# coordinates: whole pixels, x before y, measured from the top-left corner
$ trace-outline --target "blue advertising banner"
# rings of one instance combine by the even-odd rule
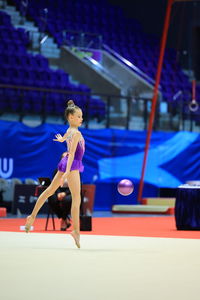
[[[57,133],[64,134],[67,128],[67,125],[47,124],[43,124],[37,127],[29,127],[19,122],[0,121],[0,177],[7,178],[11,178],[16,177],[22,180],[26,178],[51,177],[58,164],[62,152],[66,151],[66,143],[60,143],[52,140]],[[86,150],[83,161],[85,169],[82,175],[82,179],[83,183],[100,183],[106,185],[106,183],[116,183],[123,178],[129,178],[136,184],[138,183],[141,175],[141,169],[144,152],[144,148],[146,136],[146,132],[111,129],[102,129],[94,130],[81,128],[80,130],[85,138],[86,146]],[[198,133],[186,132],[153,132],[152,137],[145,177],[145,183],[147,187],[176,187],[180,184],[184,183],[188,180],[200,180],[200,136]]]

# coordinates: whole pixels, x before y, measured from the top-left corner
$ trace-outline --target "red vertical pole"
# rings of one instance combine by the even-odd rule
[[[164,54],[165,49],[166,45],[168,30],[169,27],[171,10],[174,0],[168,0],[166,11],[165,19],[162,37],[160,49],[160,53],[159,57],[157,70],[155,83],[152,101],[152,104],[150,116],[148,127],[146,142],[144,156],[142,168],[141,178],[140,181],[138,195],[138,202],[141,202],[142,198],[143,189],[144,183],[144,177],[147,159],[148,151],[149,148],[152,131],[155,115],[156,106],[158,94],[158,89],[160,81],[161,74],[163,62]]]
[[[196,79],[192,80],[192,100],[196,100],[196,80],[194,80]]]

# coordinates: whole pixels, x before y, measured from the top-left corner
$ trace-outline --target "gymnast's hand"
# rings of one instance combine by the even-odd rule
[[[63,137],[59,134],[57,134],[54,136],[57,138],[52,140],[54,141],[63,142],[64,141]]]
[[[68,171],[64,173],[61,178],[60,183],[60,185],[62,188],[65,181],[69,175],[70,172]]]

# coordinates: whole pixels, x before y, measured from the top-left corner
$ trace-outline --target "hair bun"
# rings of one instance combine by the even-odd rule
[[[75,106],[75,104],[73,100],[69,100],[67,103],[67,107],[71,106]]]

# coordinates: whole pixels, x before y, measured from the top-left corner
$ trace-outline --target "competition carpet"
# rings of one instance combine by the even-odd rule
[[[56,219],[56,231],[44,231],[46,218],[38,217],[34,225],[34,231],[28,234],[19,230],[25,223],[25,218],[12,218],[0,219],[0,296],[2,300],[33,300],[37,299],[48,300],[60,299],[65,300],[130,300],[134,299],[141,300],[189,300],[199,300],[200,289],[199,284],[200,268],[200,260],[199,256],[200,248],[200,232],[194,231],[176,231],[174,217],[169,216],[162,217],[158,216],[140,217],[93,217],[92,222],[93,231],[87,232],[81,232],[81,249],[77,249],[72,238],[69,234],[70,230],[63,232],[59,230],[60,222]],[[50,219],[49,230],[53,227]]]
[[[200,231],[180,231],[176,230],[175,221],[174,216],[169,216],[161,217],[156,216],[154,217],[104,217],[92,218],[92,231],[82,231],[81,234],[94,235],[101,235],[124,236],[153,237],[175,238],[200,239]],[[0,231],[20,232],[20,226],[23,226],[25,223],[25,218],[2,218],[0,221]],[[43,230],[45,229],[46,218],[42,218],[38,217],[34,224],[34,233],[64,233],[58,229],[60,229],[60,223],[58,219],[55,219],[56,231],[52,230],[52,219],[49,220],[48,231]],[[66,233],[70,233],[70,227],[66,232]]]

